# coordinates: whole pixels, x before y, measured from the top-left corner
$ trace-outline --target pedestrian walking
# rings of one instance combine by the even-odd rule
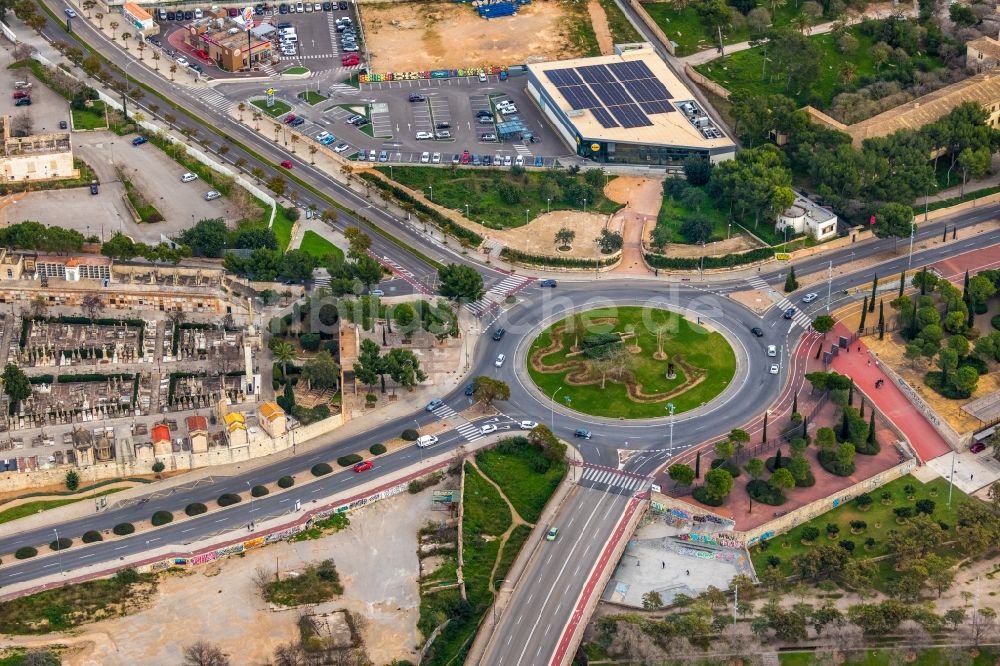
[[[665,561],[661,561],[661,569],[665,569]]]
[[[870,367],[871,365],[871,359],[868,359],[867,362],[867,366]]]
[[[690,571],[688,570],[686,570],[686,575],[689,576],[690,576]]]
[[[637,566],[641,565],[640,564],[640,562],[637,558]]]
[[[857,348],[857,352],[859,353],[861,352],[861,348],[859,345]]]

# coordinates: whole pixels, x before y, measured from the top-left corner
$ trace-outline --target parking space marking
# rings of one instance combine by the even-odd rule
[[[377,102],[370,105],[370,117],[374,138],[391,138],[393,135],[393,126],[388,103],[384,102]]]

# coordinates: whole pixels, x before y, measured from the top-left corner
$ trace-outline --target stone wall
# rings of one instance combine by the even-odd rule
[[[692,81],[722,98],[728,100],[731,92],[722,86],[701,74],[688,64],[685,64],[685,73]]]

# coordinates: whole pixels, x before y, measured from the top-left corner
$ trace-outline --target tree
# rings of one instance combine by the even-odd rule
[[[483,410],[486,411],[490,409],[495,401],[505,401],[510,399],[510,389],[507,383],[487,376],[477,376],[473,382],[473,396],[474,400],[482,404]]]
[[[310,389],[322,390],[331,389],[339,385],[340,369],[330,353],[324,350],[304,364],[302,370],[302,378],[307,381]]]
[[[867,295],[865,295],[858,329],[859,334],[864,328],[868,311],[869,300]]]
[[[163,472],[165,468],[165,464],[161,461],[157,461],[151,466],[151,470],[155,474],[159,474]]]
[[[478,300],[485,294],[485,290],[482,277],[473,267],[455,264],[450,264],[439,269],[438,274],[440,282],[439,292],[447,298],[458,299],[470,302]]]
[[[661,595],[655,591],[650,591],[642,595],[642,601],[643,607],[647,610],[657,610],[663,607],[663,601]]]
[[[366,233],[355,227],[349,227],[345,229],[344,234],[349,243],[348,256],[355,259],[366,256],[371,246],[371,239]]]
[[[815,440],[816,446],[822,450],[832,450],[836,443],[836,435],[832,428],[827,427],[823,427],[816,430]]]
[[[821,333],[824,339],[826,334],[835,326],[835,320],[830,315],[819,315],[812,321],[812,326],[815,331]]]
[[[884,303],[884,299],[879,300],[879,318],[877,328],[879,335],[879,340],[884,340],[885,326]]]
[[[287,377],[287,364],[295,358],[296,354],[294,346],[288,342],[280,341],[276,339],[272,339],[271,350],[276,361],[282,364],[282,374]]]
[[[556,233],[554,239],[556,245],[560,247],[566,246],[570,246],[573,242],[575,238],[575,232],[565,227],[562,227]]]
[[[733,479],[730,472],[720,467],[707,472],[705,476],[705,490],[707,495],[712,499],[718,501],[722,501],[728,496],[732,489],[733,483]]]
[[[419,359],[412,351],[397,348],[392,350],[383,358],[383,367],[393,381],[407,389],[411,389],[418,383],[426,380],[427,376],[419,367]]]
[[[32,392],[30,382],[26,374],[19,367],[9,362],[5,367],[2,377],[3,387],[10,400],[10,413],[13,414],[21,401],[29,397]]]
[[[66,488],[70,491],[76,491],[79,486],[80,482],[80,478],[78,473],[74,470],[71,470],[66,473],[65,478],[65,482]]]
[[[692,244],[708,242],[713,232],[714,226],[713,221],[704,214],[699,211],[694,211],[683,219],[679,229],[681,233]]]
[[[93,294],[88,294],[83,297],[81,304],[81,308],[91,320],[95,319],[97,315],[103,308],[103,300],[99,295]]]
[[[606,228],[603,228],[599,237],[594,241],[598,244],[600,251],[604,254],[610,254],[618,251],[622,249],[624,241],[622,235],[617,232],[613,232]]]
[[[795,276],[794,266],[790,266],[789,271],[786,277],[784,288],[785,293],[790,293],[798,289],[799,286]]]
[[[974,25],[978,22],[978,18],[973,10],[970,6],[958,3],[954,3],[949,6],[949,17],[957,26],[966,27]]]
[[[990,279],[984,275],[980,274],[970,279],[968,287],[968,295],[970,303],[970,309],[975,309],[977,305],[985,305],[987,301],[997,293],[997,285]]]
[[[405,303],[401,303],[394,308],[392,313],[394,321],[404,334],[410,333],[409,327],[416,321],[416,312],[412,305]]]
[[[876,221],[872,228],[877,238],[894,238],[894,252],[897,252],[898,238],[909,236],[911,232],[914,216],[912,207],[897,203],[886,203],[877,209],[874,214]]]
[[[199,641],[184,648],[183,653],[185,666],[229,666],[229,660],[224,654],[219,647],[206,641]]]
[[[558,462],[564,460],[566,452],[566,445],[561,442],[546,425],[539,424],[528,433],[527,439],[533,445],[541,448],[547,459],[553,462]]]
[[[197,222],[195,226],[182,232],[176,239],[181,243],[190,247],[194,256],[199,256],[215,258],[221,257],[226,245],[229,230],[224,220],[220,218],[213,219],[203,219]]]
[[[705,185],[708,183],[711,177],[712,167],[711,161],[700,155],[691,154],[684,160],[683,165],[684,172],[688,182],[693,186],[697,187]]]
[[[677,485],[690,486],[695,477],[694,471],[689,465],[678,463],[674,463],[668,469],[668,475]]]
[[[776,469],[769,480],[769,484],[774,487],[783,490],[788,490],[794,488],[796,484],[795,479],[791,472],[786,468],[779,468],[781,469]]]
[[[759,458],[752,458],[746,463],[745,467],[746,471],[750,474],[751,478],[755,480],[760,478],[763,476],[764,468],[764,464]]]
[[[957,393],[962,397],[968,397],[976,390],[979,378],[979,374],[972,366],[964,365],[956,370],[952,379],[952,385]]]

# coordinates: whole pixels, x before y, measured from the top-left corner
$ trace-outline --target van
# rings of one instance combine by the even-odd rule
[[[291,34],[281,36],[280,41],[287,43],[294,43],[298,42],[296,34],[293,33]]]
[[[416,445],[420,448],[425,448],[437,443],[439,439],[435,436],[431,435],[424,435],[419,437],[416,441]]]

